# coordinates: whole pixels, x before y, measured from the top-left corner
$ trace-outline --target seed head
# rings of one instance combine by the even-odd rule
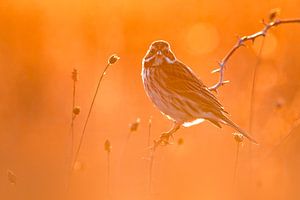
[[[111,65],[117,62],[120,58],[118,55],[114,54],[109,58],[108,63],[109,64]]]
[[[233,133],[234,137],[234,139],[237,140],[235,141],[239,143],[243,142],[244,137],[243,134],[239,133]]]
[[[78,106],[77,106],[73,108],[73,114],[75,115],[79,115],[80,111],[80,107]]]
[[[135,122],[131,124],[130,125],[130,131],[132,132],[137,131],[138,128],[141,120],[139,119],[141,118],[137,118]]]
[[[16,176],[11,170],[7,170],[7,174],[8,180],[11,184],[15,185],[17,181],[17,177]]]
[[[72,72],[72,79],[74,82],[78,81],[78,73],[77,69],[74,68]]]
[[[107,139],[104,144],[104,150],[108,152],[109,154],[111,151],[111,147],[112,149],[110,141]]]

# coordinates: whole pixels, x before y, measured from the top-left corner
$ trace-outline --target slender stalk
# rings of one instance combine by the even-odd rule
[[[107,152],[107,191],[108,199],[110,199],[110,152]]]
[[[94,95],[89,109],[87,117],[84,124],[83,130],[81,134],[78,147],[74,157],[73,167],[76,162],[78,158],[82,145],[84,136],[85,136],[86,128],[90,117],[97,94],[103,78],[106,73],[107,70],[112,64],[109,62],[106,66],[102,74],[101,75],[97,85],[97,87]]]
[[[233,133],[234,137],[235,140],[237,145],[236,150],[234,165],[233,178],[232,187],[233,191],[233,195],[236,195],[237,195],[236,189],[237,181],[238,170],[239,154],[240,145],[243,141],[244,140],[244,136],[240,133]],[[234,200],[236,197],[234,196]]]
[[[259,49],[258,55],[257,57],[257,61],[254,67],[253,72],[253,76],[251,84],[250,95],[250,101],[249,118],[249,134],[252,134],[253,124],[254,113],[255,95],[256,88],[257,72],[258,67],[261,61],[261,55],[265,41],[265,36],[262,41],[262,43]]]
[[[104,149],[107,153],[107,194],[109,200],[111,198],[110,193],[110,155],[112,147],[110,141],[107,139],[104,144]]]
[[[147,146],[149,147],[150,146],[151,134],[152,120],[152,116],[150,116],[148,126],[148,135]]]
[[[257,57],[257,61],[254,67],[253,71],[253,75],[250,92],[250,99],[249,118],[249,134],[253,137],[254,137],[253,126],[254,113],[255,101],[255,95],[257,79],[257,73],[258,67],[261,61],[261,55],[264,45],[265,41],[265,37],[264,36],[260,47],[258,53]],[[249,148],[250,169],[249,174],[251,186],[253,181],[253,175],[252,177],[253,172],[253,147],[252,143],[250,143]]]
[[[155,149],[151,149],[150,152],[149,171],[149,194],[151,197],[152,187],[152,181],[153,171],[154,157]]]
[[[237,142],[236,154],[235,157],[234,170],[233,183],[234,187],[235,187],[237,180],[237,172],[238,166],[239,156],[239,152],[240,144],[241,143]]]
[[[154,160],[155,146],[154,146],[150,148],[149,165],[149,179],[148,177],[149,183],[148,188],[149,192],[149,196],[151,196],[152,188],[152,182],[153,166]],[[152,120],[152,116],[150,116],[148,123],[148,135],[147,144],[148,148],[150,146],[151,136]]]
[[[73,69],[72,74],[73,85],[72,88],[72,102],[71,121],[70,128],[71,142],[71,146],[70,143],[69,136],[67,139],[67,157],[68,179],[66,185],[66,190],[67,198],[69,198],[70,187],[71,177],[73,167],[72,163],[74,146],[74,123],[76,116],[80,113],[80,109],[79,107],[75,107],[76,91],[76,84],[78,80],[78,74],[77,69]]]
[[[97,85],[97,87],[89,109],[87,117],[85,122],[84,125],[83,131],[82,131],[79,143],[77,150],[75,154],[73,165],[73,167],[77,160],[82,146],[83,140],[83,139],[85,135],[86,128],[90,117],[95,100],[100,86],[103,78],[106,73],[106,72],[110,66],[116,63],[120,58],[120,57],[114,54],[109,58],[109,59],[107,64],[101,75]]]
[[[74,121],[76,116],[74,112],[75,107],[75,103],[76,89],[76,83],[77,79],[74,79],[74,75],[75,69],[73,72],[73,86],[72,101],[72,113],[71,118],[72,116],[71,121],[71,163],[72,161],[73,154],[74,144]]]

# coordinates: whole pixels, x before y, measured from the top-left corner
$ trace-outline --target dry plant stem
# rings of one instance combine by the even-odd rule
[[[108,199],[110,199],[110,152],[107,152],[107,191]]]
[[[147,146],[150,146],[151,134],[152,121],[152,117],[150,117],[148,125],[148,135]]]
[[[72,113],[71,128],[71,162],[72,160],[73,155],[74,143],[74,121],[76,116],[73,111],[74,111],[75,105],[76,88],[76,80],[73,80],[73,87],[72,102]]]
[[[69,156],[71,156],[67,159],[68,167],[68,180],[66,186],[66,193],[68,199],[69,197],[70,193],[70,181],[72,174],[72,168],[73,162],[72,164],[73,159],[74,141],[74,123],[76,116],[76,115],[74,112],[75,105],[76,91],[77,74],[77,70],[75,68],[72,73],[73,86],[72,95],[72,102],[71,119],[70,129],[71,135],[71,139],[70,152]],[[70,142],[66,143],[69,144],[69,143]]]
[[[154,156],[155,150],[156,149],[152,148],[150,150],[149,171],[149,195],[151,195],[152,185],[152,174],[153,170]],[[148,125],[148,146],[150,146],[151,133],[152,123],[152,117],[150,117]]]
[[[149,195],[151,195],[152,189],[152,177],[153,171],[154,157],[155,149],[151,149],[150,152],[150,158],[149,163],[150,161],[149,166]]]
[[[233,183],[234,189],[237,181],[237,171],[238,167],[239,155],[240,142],[237,142],[237,145],[235,159],[234,170],[233,179]]]
[[[98,83],[93,99],[91,104],[89,110],[84,126],[83,131],[82,131],[78,147],[74,157],[73,168],[78,158],[78,156],[80,152],[85,134],[86,129],[89,119],[94,103],[100,86],[103,78],[106,73],[107,69],[112,65],[109,63],[108,63],[105,68],[98,82]]]
[[[238,49],[242,46],[245,46],[245,42],[250,40],[254,42],[255,39],[260,36],[265,37],[270,28],[277,26],[281,24],[296,23],[300,23],[300,19],[289,19],[283,20],[277,19],[268,23],[264,23],[264,27],[262,30],[255,33],[251,35],[240,37],[237,42],[232,48],[221,61],[220,63],[219,61],[219,69],[212,71],[214,72],[218,72],[220,73],[220,77],[218,82],[213,86],[208,89],[212,91],[217,91],[218,88],[223,85],[227,83],[229,81],[224,81],[224,73],[225,67],[228,61],[237,49]]]
[[[152,172],[154,160],[154,156],[156,148],[159,146],[165,146],[170,144],[169,141],[170,137],[173,137],[173,134],[180,128],[181,124],[174,124],[172,128],[168,132],[161,134],[160,138],[153,141],[154,145],[150,147],[150,160],[149,177],[149,190],[151,194],[152,176]],[[148,135],[150,138],[151,129],[151,125],[152,123],[150,119],[149,121],[149,127],[148,131],[149,131]]]
[[[261,61],[261,57],[260,57],[263,50],[264,45],[265,41],[265,37],[264,36],[260,47],[259,50],[256,63],[253,70],[253,75],[251,87],[250,92],[250,99],[249,118],[249,134],[253,136],[253,126],[254,112],[255,98],[256,84],[257,70],[259,65]],[[253,160],[252,143],[250,143],[249,148],[250,168],[249,175],[250,179],[250,183],[253,183],[253,175],[252,177],[253,171]],[[250,189],[252,189],[251,187]]]
[[[263,38],[262,43],[259,49],[256,65],[254,66],[253,75],[251,86],[250,97],[250,108],[249,127],[249,132],[251,135],[252,131],[252,125],[254,113],[253,113],[255,101],[255,97],[256,83],[256,79],[257,69],[261,61],[260,56],[262,52],[265,40],[265,38]],[[252,144],[252,142],[250,145],[251,148]]]

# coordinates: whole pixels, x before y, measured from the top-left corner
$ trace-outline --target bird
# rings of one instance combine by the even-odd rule
[[[172,51],[168,42],[163,40],[158,40],[153,42],[152,42],[142,61],[142,73],[141,71],[142,80],[145,92],[156,108],[164,115],[173,122],[172,128],[168,131],[163,133],[160,138],[166,144],[173,135],[181,126],[188,127],[198,124],[205,121],[208,121],[221,129],[221,124],[230,126],[252,142],[257,144],[256,140],[249,135],[228,117],[229,113],[224,108],[216,97],[189,66],[178,60]]]

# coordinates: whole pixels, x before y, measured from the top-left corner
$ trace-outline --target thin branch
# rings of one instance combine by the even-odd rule
[[[73,167],[74,166],[78,158],[81,148],[83,141],[83,137],[84,139],[86,129],[90,116],[95,100],[100,86],[103,78],[107,71],[109,67],[119,60],[119,57],[116,55],[112,55],[109,59],[107,64],[99,79],[97,87],[91,104],[89,110],[84,126],[83,131],[82,131],[78,147],[74,157]]]
[[[257,37],[265,37],[268,31],[273,27],[283,24],[296,23],[300,23],[300,19],[288,19],[284,20],[277,19],[273,20],[272,20],[268,23],[263,22],[264,26],[262,30],[255,33],[251,35],[240,37],[237,42],[232,48],[226,55],[219,63],[219,68],[215,70],[212,71],[212,73],[219,72],[220,76],[219,80],[216,84],[209,88],[209,90],[213,91],[217,91],[218,88],[223,85],[229,82],[230,81],[224,81],[224,73],[225,67],[228,61],[231,57],[240,47],[245,46],[245,42],[251,40],[253,43]]]

